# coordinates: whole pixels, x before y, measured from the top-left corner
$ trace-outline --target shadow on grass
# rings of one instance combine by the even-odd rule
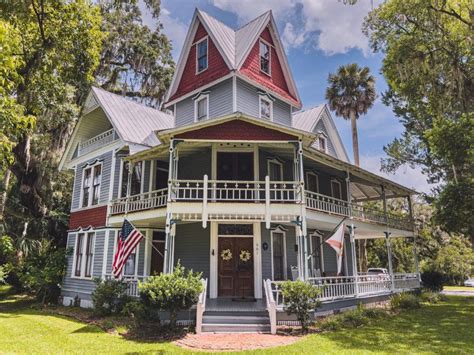
[[[93,325],[86,325],[72,332],[73,333],[103,333],[104,331],[104,330],[97,326]]]
[[[349,350],[381,351],[392,353],[420,351],[426,351],[438,353],[454,352],[459,353],[472,353],[474,344],[474,299],[459,297],[450,297],[448,302],[426,306],[416,310],[407,310],[398,315],[387,320],[383,320],[361,328],[321,334],[321,336],[338,343],[342,348]]]

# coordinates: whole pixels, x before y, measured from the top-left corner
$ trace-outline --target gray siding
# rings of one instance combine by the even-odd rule
[[[271,230],[265,228],[265,224],[261,223],[261,241],[262,245],[266,242],[268,246],[267,250],[262,249],[262,279],[272,279],[271,258],[272,260],[271,239]],[[295,228],[292,226],[284,226],[285,229],[287,229],[286,236],[286,245],[287,267],[287,276],[291,281],[291,266],[297,266],[297,254],[295,250],[296,240]],[[272,225],[271,228],[274,229],[277,225]]]
[[[100,193],[99,204],[105,204],[108,202],[110,183],[112,167],[112,158],[114,152],[110,151],[99,156],[89,160],[89,161],[78,166],[77,165],[75,176],[72,201],[71,208],[74,209],[80,208],[80,199],[83,171],[86,165],[93,163],[96,161],[102,161],[102,173],[101,188]]]
[[[233,105],[232,84],[232,80],[230,79],[218,84],[204,91],[209,91],[209,119],[220,117],[232,113]],[[194,123],[194,101],[192,97],[180,101],[176,104],[176,108],[175,117],[176,117],[175,126],[178,127]]]
[[[112,267],[114,255],[115,247],[116,230],[110,230],[109,233],[108,250],[107,254],[106,271],[107,275],[112,273]]]
[[[335,150],[334,145],[330,138],[329,139],[328,131],[322,119],[316,124],[316,125],[313,131],[314,133],[322,132],[324,133],[327,141],[328,154],[332,156],[337,157],[336,151]]]
[[[259,98],[258,89],[250,84],[241,80],[237,80],[237,110],[248,115],[255,117],[259,117]],[[291,106],[280,100],[276,99],[273,104],[273,121],[287,126],[291,126]]]
[[[203,229],[200,223],[191,223],[187,224],[177,225],[176,229],[175,246],[175,252],[174,256],[175,264],[179,261],[181,265],[196,272],[203,272],[203,278],[209,278],[210,268],[210,227]]]
[[[207,174],[210,179],[211,177],[211,150],[207,148],[199,151],[199,152],[188,155],[182,156],[180,157],[178,165],[178,179],[197,179],[202,180],[204,175]]]
[[[122,159],[126,156],[122,153],[117,153],[116,156],[115,170],[113,186],[113,199],[118,198],[119,194],[120,178],[120,172],[122,164],[121,163]]]

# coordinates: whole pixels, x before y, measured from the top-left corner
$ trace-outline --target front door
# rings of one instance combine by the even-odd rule
[[[218,297],[254,297],[254,270],[253,247],[253,236],[224,237],[220,236],[218,240]]]

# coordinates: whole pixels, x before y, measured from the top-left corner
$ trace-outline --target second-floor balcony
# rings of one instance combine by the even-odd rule
[[[97,149],[115,141],[118,137],[114,129],[108,130],[97,135],[91,138],[81,142],[78,147],[77,156],[81,156],[91,152]]]
[[[271,204],[298,204],[305,203],[307,209],[328,214],[346,217],[351,217],[356,220],[384,225],[394,228],[406,230],[411,230],[412,224],[410,216],[385,212],[381,209],[367,206],[361,203],[353,203],[325,195],[305,190],[303,202],[302,185],[299,181],[270,181],[268,177],[263,181],[235,181],[209,180],[206,176],[201,180],[186,180],[182,179],[172,180],[170,186],[171,194],[168,198],[168,188],[148,192],[114,200],[111,205],[110,214],[115,215],[162,208],[166,208],[168,202],[182,202],[208,204],[213,203],[264,203],[267,207]]]

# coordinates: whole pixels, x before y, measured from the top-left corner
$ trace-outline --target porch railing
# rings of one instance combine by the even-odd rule
[[[121,279],[127,285],[126,294],[131,297],[139,297],[138,284],[140,282],[146,281],[147,277],[145,276],[125,276],[125,275],[121,277]],[[106,274],[104,279],[114,279],[114,276],[111,274]]]
[[[271,202],[295,202],[300,200],[299,187],[301,186],[299,182],[293,181],[242,181],[208,180],[204,179],[202,180],[173,180],[171,183],[171,200],[182,201],[202,201],[206,195],[208,201],[224,201],[247,202],[254,201],[263,203],[268,195]]]
[[[198,302],[196,308],[196,325],[195,329],[197,334],[201,333],[202,329],[202,325],[203,315],[205,311],[207,294],[207,288],[208,280],[206,279],[202,279],[201,281],[203,285],[203,290],[199,296]]]
[[[83,155],[95,150],[116,140],[117,138],[116,134],[114,129],[111,129],[80,143],[78,149],[78,156]]]
[[[276,312],[277,304],[274,298],[274,297],[272,289],[272,284],[271,280],[267,279],[263,281],[263,285],[265,293],[265,297],[267,310],[269,315],[271,331],[271,334],[276,334],[276,324],[277,326]]]
[[[166,206],[167,200],[168,188],[157,190],[127,197],[117,199],[112,202],[110,210],[110,214],[122,214],[126,212],[132,212],[141,211],[145,210],[158,208]]]
[[[412,224],[411,218],[408,216],[400,216],[390,213],[386,214],[382,211],[374,208],[370,208],[359,204],[352,203],[339,199],[313,192],[309,191],[305,191],[306,201],[307,208],[347,217],[351,217],[363,221],[368,221],[383,224],[388,224],[389,226],[394,228],[411,230]]]
[[[321,289],[321,293],[318,297],[319,300],[326,302],[351,298],[388,294],[392,292],[399,292],[413,290],[420,287],[419,273],[401,273],[393,275],[393,284],[390,275],[371,275],[324,277],[309,278],[308,281]],[[281,294],[280,281],[270,281],[270,287],[277,307],[282,308],[284,304],[284,299]]]

